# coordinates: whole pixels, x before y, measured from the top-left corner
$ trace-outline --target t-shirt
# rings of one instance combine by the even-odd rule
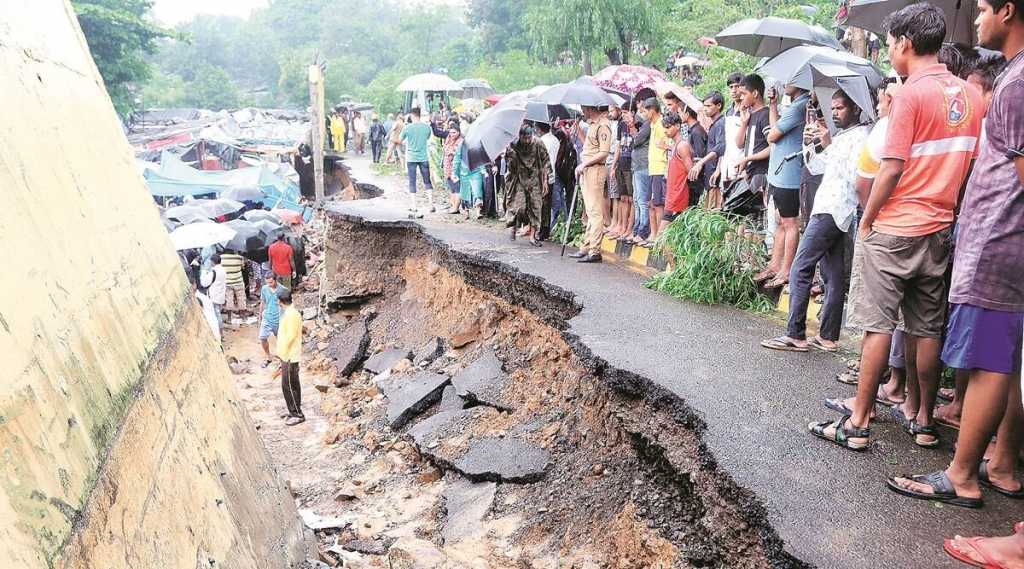
[[[871,131],[860,153],[857,164],[857,175],[867,179],[874,179],[877,175],[880,169],[881,161],[881,156],[884,151],[888,127],[888,117],[884,117],[879,120]]]
[[[624,171],[630,171],[632,168],[632,153],[633,149],[632,145],[634,137],[629,128],[625,123],[621,123],[619,128],[618,135],[619,161],[616,167]]]
[[[668,155],[667,151],[659,146],[667,139],[666,131],[660,116],[655,120],[651,121],[651,134],[648,155],[648,172],[652,177],[656,175],[663,176],[667,173],[668,159]]]
[[[611,142],[609,150],[609,155],[606,159],[606,165],[611,166],[614,159],[614,155],[619,146],[620,131],[627,129],[622,121],[613,121],[609,120],[609,126],[611,130]]]
[[[957,226],[957,238],[949,301],[955,303],[965,303],[993,310],[1024,312],[1024,281],[1021,277],[1021,269],[1024,265],[1024,188],[1014,162],[1024,155],[1024,55],[1019,54],[1012,59],[996,84],[980,147],[980,153],[967,187]]]
[[[978,91],[950,73],[942,63],[928,66],[912,75],[894,97],[891,105],[887,139],[882,159],[898,159],[904,161],[904,171],[890,197],[880,209],[872,228],[881,233],[906,237],[929,235],[952,225],[957,198],[973,158],[977,154],[984,103]]]
[[[428,145],[432,132],[431,127],[424,123],[418,121],[409,124],[404,127],[400,136],[406,147],[406,162],[428,162]]]
[[[268,252],[272,269],[276,275],[290,277],[293,272],[292,260],[293,254],[293,250],[291,246],[282,241],[277,241],[269,247]]]
[[[799,189],[803,164],[802,151],[802,142],[803,132],[806,120],[806,107],[810,95],[804,94],[794,99],[790,105],[781,111],[774,127],[784,135],[774,143],[769,160],[767,180],[773,187],[791,189]]]
[[[635,171],[644,171],[648,170],[649,164],[649,148],[651,133],[650,121],[645,121],[640,125],[637,133],[633,139],[632,145],[633,149],[631,155],[632,169]]]
[[[543,143],[548,153],[551,168],[551,172],[549,176],[549,183],[554,183],[556,172],[556,163],[560,145],[558,138],[551,132],[549,132],[540,137],[541,142]]]
[[[244,285],[244,281],[242,271],[245,264],[245,259],[240,255],[232,253],[225,253],[221,255],[221,266],[223,266],[226,274],[226,282],[227,286],[240,286]]]
[[[607,119],[603,117],[588,128],[583,148],[581,163],[585,163],[590,161],[602,152],[610,152],[612,140],[612,136],[609,123]]]
[[[302,343],[301,339],[302,331],[302,317],[294,305],[289,305],[285,310],[280,320],[277,338],[277,356],[284,362],[300,362]]]
[[[724,154],[720,161],[722,171],[721,178],[722,182],[730,181],[735,178],[737,174],[736,169],[739,161],[743,156],[743,149],[735,143],[740,129],[741,122],[738,108],[734,105],[724,116],[725,148]]]
[[[762,151],[769,146],[766,135],[767,130],[770,126],[770,119],[768,106],[750,114],[747,125],[747,133],[745,139],[744,156],[749,156]],[[747,163],[746,172],[751,176],[768,174],[769,158]]]
[[[276,325],[279,321],[280,307],[278,300],[279,295],[289,290],[281,284],[277,284],[276,288],[272,289],[267,285],[263,285],[260,292],[260,296],[263,307],[262,318],[272,325]]]

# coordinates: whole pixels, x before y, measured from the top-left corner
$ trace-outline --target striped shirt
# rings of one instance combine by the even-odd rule
[[[891,195],[877,215],[873,227],[878,232],[897,236],[914,237],[935,233],[952,225],[958,196],[977,151],[984,109],[983,99],[976,89],[951,74],[942,63],[927,66],[913,74],[893,98],[885,147],[881,158],[904,161],[904,171]]]
[[[226,282],[227,286],[240,286],[244,284],[242,272],[246,260],[240,255],[232,253],[223,253],[221,256],[221,264],[224,268],[226,273]]]

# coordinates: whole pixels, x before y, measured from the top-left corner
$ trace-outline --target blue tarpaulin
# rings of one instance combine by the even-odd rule
[[[299,202],[300,194],[299,187],[275,174],[265,165],[256,166],[227,171],[204,171],[193,168],[171,153],[164,152],[161,157],[161,162],[158,168],[144,170],[144,177],[153,196],[161,197],[180,197],[222,192],[231,187],[258,187],[267,195],[263,203],[271,208],[280,208],[303,212],[305,218],[311,214]]]

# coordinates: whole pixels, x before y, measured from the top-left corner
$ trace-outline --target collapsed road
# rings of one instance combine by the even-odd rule
[[[455,272],[471,286],[527,311],[558,331],[587,380],[601,386],[609,398],[635,404],[632,413],[615,414],[617,427],[631,438],[629,455],[640,464],[659,464],[659,476],[673,476],[667,487],[686,488],[689,495],[716,487],[715,501],[738,515],[719,526],[691,513],[674,515],[638,504],[634,513],[677,549],[673,562],[688,566],[738,566],[721,553],[734,538],[745,556],[756,550],[766,566],[875,567],[956,567],[942,554],[939,536],[980,532],[1011,525],[1018,515],[1009,500],[991,500],[983,512],[954,511],[899,498],[883,488],[886,475],[935,469],[948,460],[948,452],[928,452],[913,447],[892,424],[882,421],[871,452],[857,456],[815,441],[805,433],[805,423],[822,415],[821,398],[845,393],[832,377],[845,366],[840,359],[821,354],[800,358],[757,350],[757,342],[774,331],[771,321],[727,308],[690,305],[641,288],[641,277],[610,266],[584,267],[561,260],[552,245],[537,250],[508,243],[503,234],[471,224],[406,220],[392,189],[400,187],[400,180],[375,177],[365,165],[353,160],[356,178],[385,188],[385,197],[329,205],[333,231],[358,243],[387,243],[386,252],[367,246],[339,256],[382,266],[425,255],[451,260],[445,270]],[[697,525],[731,532],[702,538],[685,531]],[[636,478],[640,489],[657,487],[651,480]],[[674,436],[661,445],[649,432]],[[620,505],[637,500],[615,495]],[[719,550],[694,545],[717,543]],[[696,501],[680,501],[684,511]],[[681,430],[691,443],[683,445]]]

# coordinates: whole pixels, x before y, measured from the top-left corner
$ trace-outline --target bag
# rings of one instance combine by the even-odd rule
[[[727,183],[722,190],[724,198],[722,211],[744,216],[759,213],[764,209],[762,195],[763,187],[756,178],[753,182],[745,178],[738,178]]]

